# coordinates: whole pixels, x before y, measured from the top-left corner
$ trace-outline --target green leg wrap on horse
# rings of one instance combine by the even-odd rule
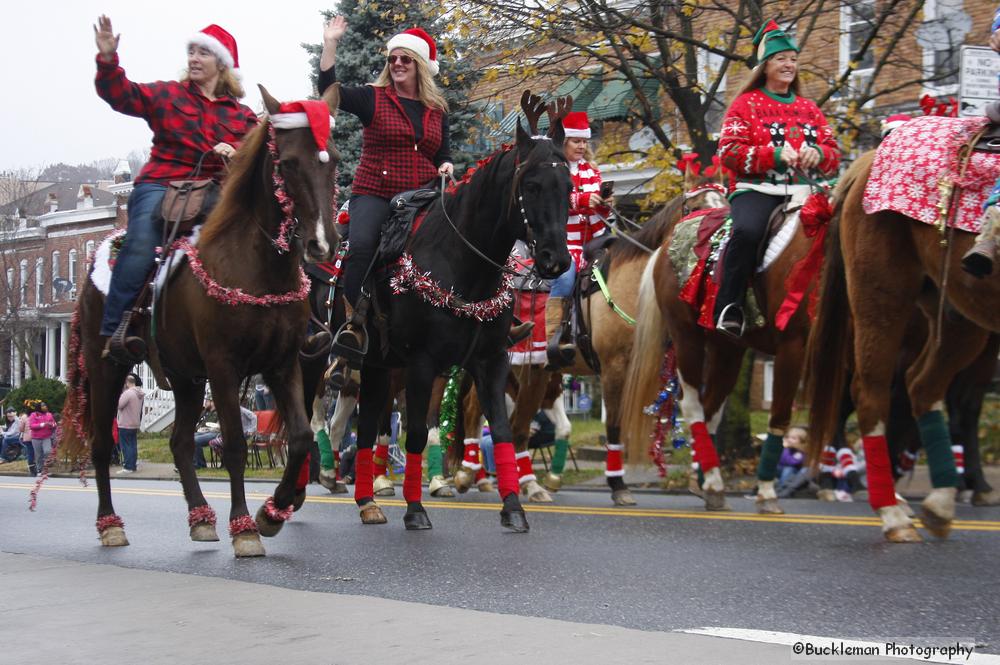
[[[954,487],[958,485],[959,479],[953,455],[951,449],[951,440],[942,410],[933,410],[918,418],[918,424],[920,437],[926,452],[930,471],[932,486],[936,488]]]
[[[329,437],[325,430],[321,430],[315,433],[315,439],[318,445],[320,453],[320,465],[323,470],[332,471],[335,465],[334,460],[334,456]]]
[[[441,445],[427,445],[427,477],[432,479],[436,476],[443,474],[442,450]]]
[[[565,468],[569,446],[569,441],[566,439],[556,439],[554,443],[554,451],[551,464],[551,472],[557,475],[561,475]]]
[[[769,432],[763,446],[759,461],[757,475],[758,480],[765,481],[772,481],[776,478],[777,465],[783,450],[783,437]]]

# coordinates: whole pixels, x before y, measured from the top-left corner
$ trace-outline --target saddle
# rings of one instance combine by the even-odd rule
[[[392,264],[401,256],[411,235],[419,225],[431,204],[440,197],[439,190],[423,188],[400,193],[391,199],[389,216],[383,227],[377,254],[380,258],[380,262],[384,265]]]

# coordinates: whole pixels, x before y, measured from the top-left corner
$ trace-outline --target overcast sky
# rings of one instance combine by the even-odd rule
[[[263,83],[278,100],[302,99],[311,94],[307,54],[300,46],[301,42],[320,43],[322,32],[321,10],[335,8],[336,0],[286,0],[282,2],[215,0],[174,0],[158,3],[130,0],[13,0],[0,27],[0,42],[4,63],[0,80],[4,91],[0,109],[0,170],[34,168],[60,162],[77,164],[107,157],[125,158],[131,150],[149,148],[152,134],[143,120],[117,113],[96,95],[94,84],[96,50],[92,26],[101,13],[109,15],[116,33],[120,33],[119,57],[128,77],[135,82],[177,79],[186,66],[186,44],[190,35],[215,22],[235,36],[247,96],[243,101],[256,111],[262,108],[257,83]]]

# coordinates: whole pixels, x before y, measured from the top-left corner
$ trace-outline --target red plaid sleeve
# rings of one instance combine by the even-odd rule
[[[127,78],[124,69],[120,66],[117,52],[110,63],[102,61],[98,55],[96,59],[97,65],[97,72],[95,83],[98,95],[110,105],[115,110],[128,115],[146,118],[155,94],[154,87],[158,84],[138,84],[131,81]]]

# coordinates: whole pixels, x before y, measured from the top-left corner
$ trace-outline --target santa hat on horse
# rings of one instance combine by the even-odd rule
[[[882,120],[880,129],[882,138],[888,135],[890,132],[899,127],[906,122],[912,119],[911,115],[904,113],[900,113],[896,114],[893,114]]]
[[[237,45],[234,37],[227,31],[216,24],[211,24],[192,36],[188,41],[188,46],[197,45],[206,48],[216,56],[221,64],[231,69],[236,76],[240,77]]]
[[[437,57],[437,47],[430,35],[420,28],[414,27],[403,31],[390,39],[386,48],[387,53],[391,53],[393,49],[402,48],[409,50],[418,56],[428,68],[432,76],[436,76],[439,71],[439,65]]]
[[[329,161],[329,154],[326,149],[331,130],[335,125],[335,121],[326,102],[321,100],[307,100],[301,101],[288,102],[280,104],[278,113],[272,115],[270,119],[273,126],[277,129],[289,129],[309,127],[318,149],[318,157],[321,162],[325,163]]]
[[[777,53],[790,50],[798,52],[799,48],[791,37],[773,20],[768,20],[758,31],[753,39],[753,43],[758,64],[761,64]]]

